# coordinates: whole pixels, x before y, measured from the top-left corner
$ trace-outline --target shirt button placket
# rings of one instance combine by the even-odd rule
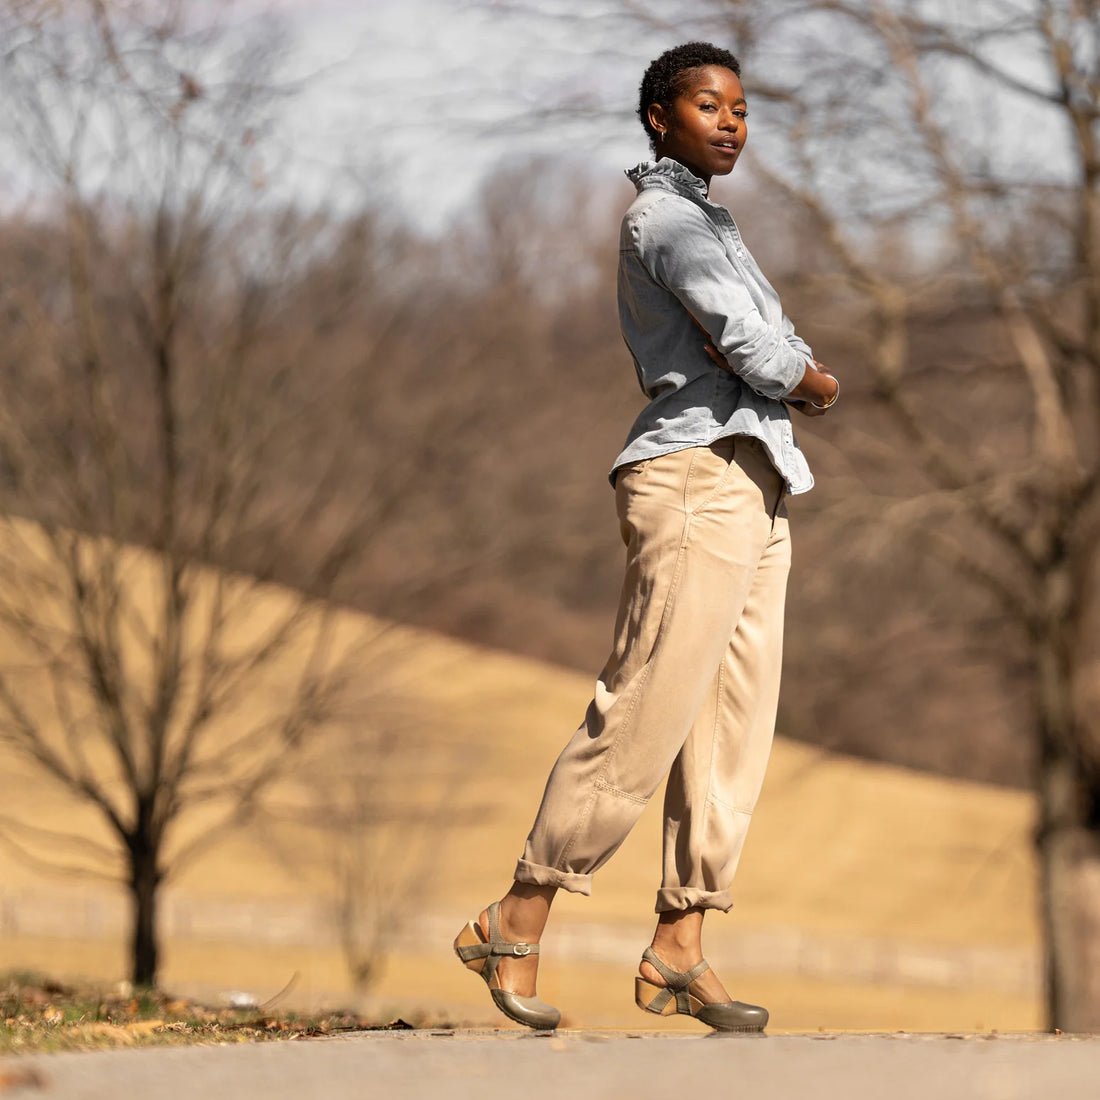
[[[738,231],[734,222],[730,218],[730,228],[734,239],[736,255],[740,258],[744,258],[745,253]]]
[[[738,257],[743,259],[745,254],[744,249],[735,224],[727,212],[722,211],[723,216],[722,220],[726,226],[734,246],[735,253]]]

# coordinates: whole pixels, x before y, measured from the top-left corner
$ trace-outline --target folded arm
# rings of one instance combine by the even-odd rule
[[[680,202],[663,202],[651,208],[634,228],[635,243],[640,259],[652,277],[674,295],[709,338],[731,371],[762,396],[779,399],[789,396],[799,385],[813,356],[808,347],[796,337],[788,321],[781,329],[766,322],[701,210]]]
[[[795,333],[794,326],[784,313],[779,329],[766,322],[701,210],[678,203],[664,202],[650,209],[634,228],[634,243],[643,264],[656,281],[674,294],[708,339],[707,353],[720,365],[736,374],[758,394],[772,399],[787,400],[809,415],[818,415],[835,400],[840,388],[835,378],[814,360],[811,348]]]

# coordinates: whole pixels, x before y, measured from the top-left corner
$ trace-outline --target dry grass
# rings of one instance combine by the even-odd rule
[[[0,1054],[46,1052],[140,1046],[172,1046],[200,1043],[231,1043],[313,1038],[333,1034],[369,1030],[401,1030],[413,1026],[398,1019],[379,1027],[346,1012],[306,1016],[265,1006],[211,1008],[186,999],[171,997],[153,990],[133,991],[124,981],[112,988],[74,987],[28,972],[16,972],[0,978]]]

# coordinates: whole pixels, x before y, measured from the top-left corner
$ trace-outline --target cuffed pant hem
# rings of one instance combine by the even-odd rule
[[[728,890],[718,891],[707,891],[696,888],[663,888],[658,891],[655,909],[657,913],[695,908],[712,909],[728,912],[732,907],[732,900]]]
[[[589,896],[592,890],[592,875],[567,872],[530,862],[521,858],[517,863],[514,875],[514,881],[533,885],[558,887],[570,892]]]

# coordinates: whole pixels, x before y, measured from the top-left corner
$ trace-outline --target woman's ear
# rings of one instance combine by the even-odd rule
[[[668,122],[664,108],[660,104],[654,103],[649,105],[647,112],[648,119],[651,126],[658,136],[658,140],[664,137],[668,129]]]

